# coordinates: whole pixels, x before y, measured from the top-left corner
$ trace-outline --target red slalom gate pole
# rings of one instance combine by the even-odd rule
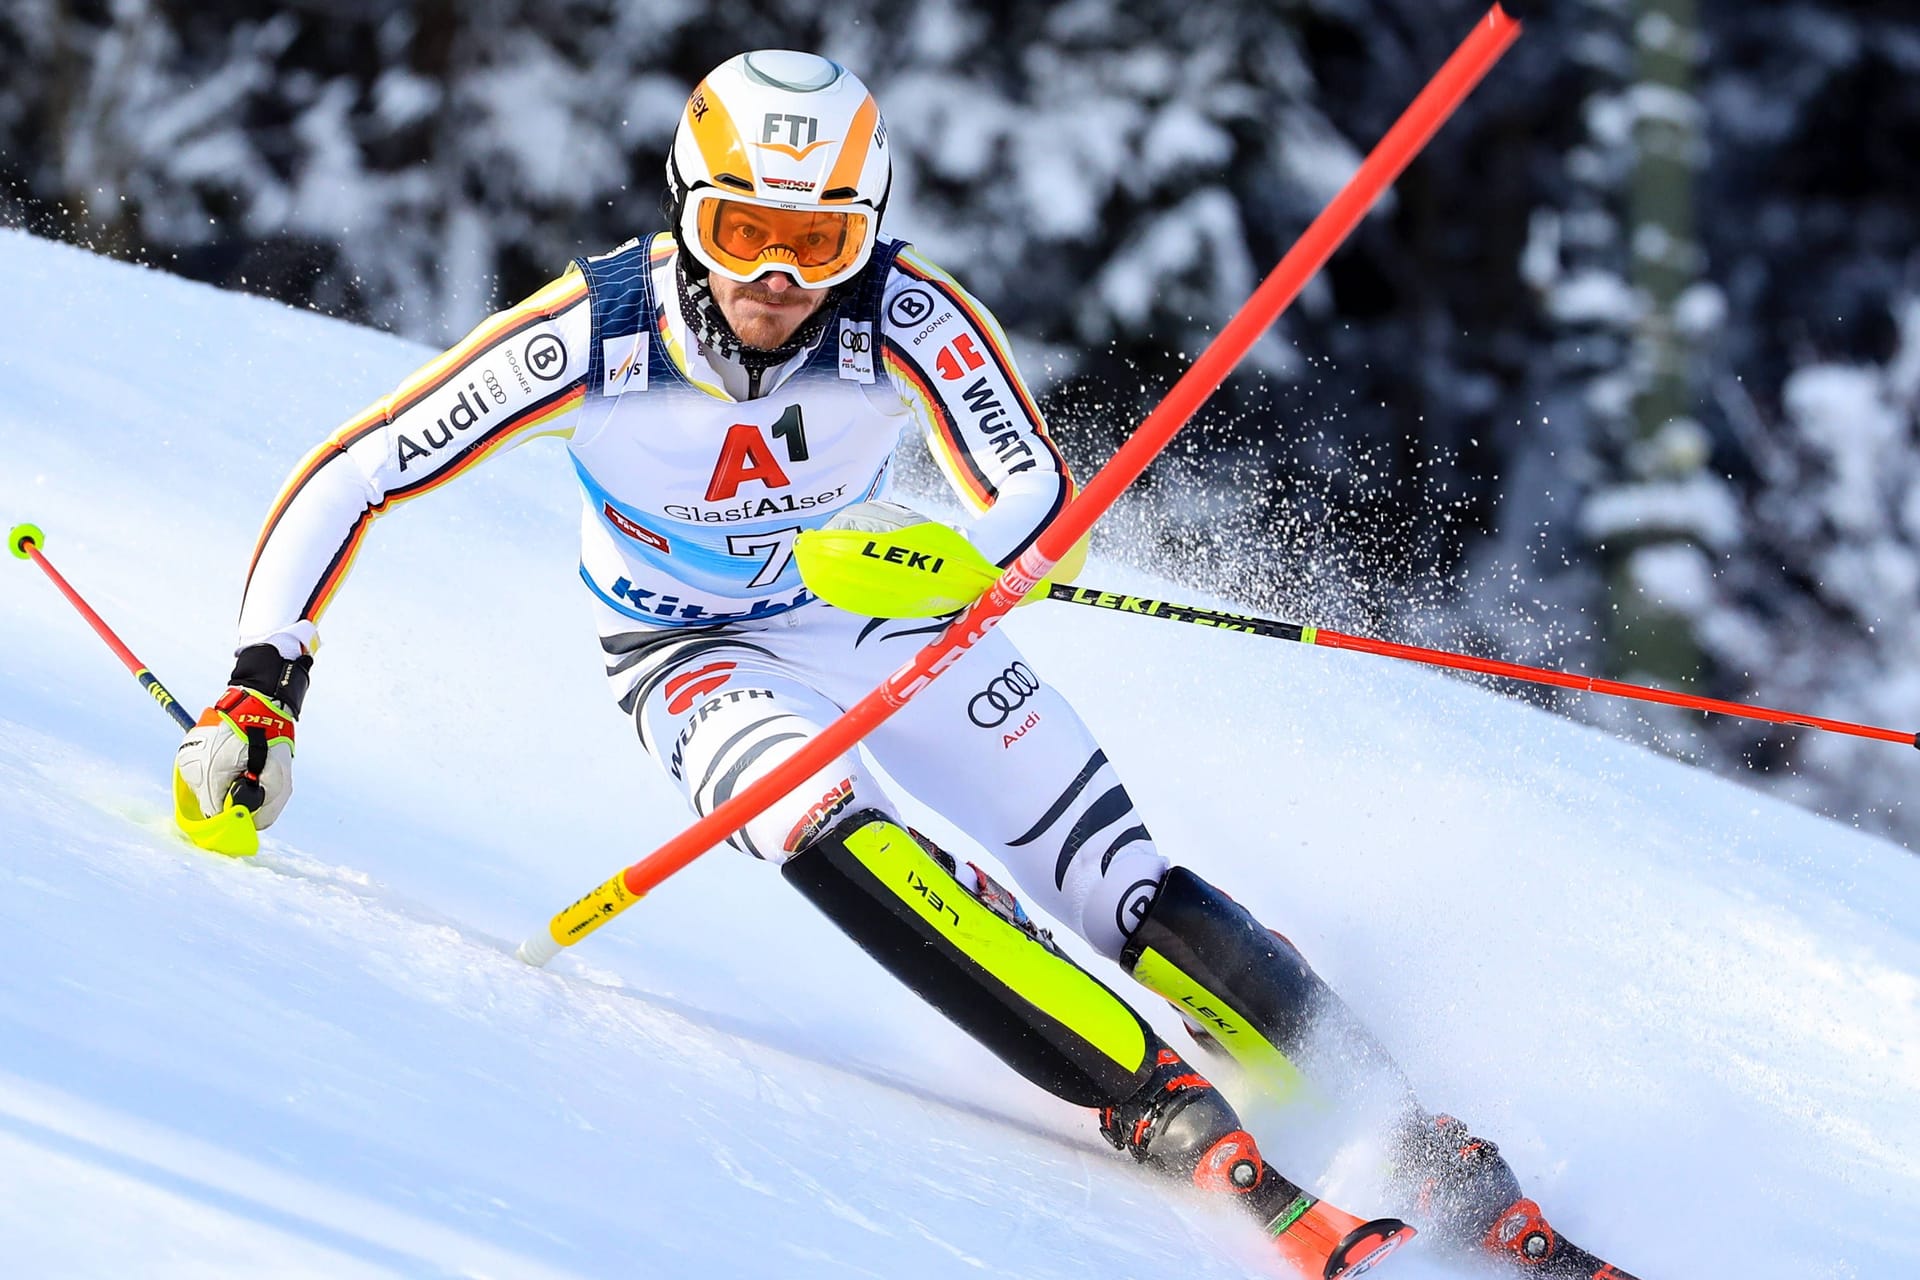
[[[1163,449],[1351,233],[1382,194],[1519,36],[1522,26],[1496,2],[1271,273],[1113,457],[988,591],[917,655],[779,766],[645,857],[619,873],[553,917],[545,934],[526,939],[516,953],[529,964],[543,964],[620,913],[657,885],[724,840],[835,758],[853,747],[984,637],[1090,529]]]
[[[1054,584],[1047,598],[1134,615],[1195,624],[1329,648],[1349,650],[1502,678],[1667,705],[1920,747],[1920,733],[1831,719],[1534,666],[1346,634],[1322,628],[1084,587]]]
[[[1920,734],[1666,690],[1599,677],[1581,675],[1317,629],[1303,628],[1302,641],[1319,646],[1357,651],[1504,678],[1667,705],[1920,747]]]

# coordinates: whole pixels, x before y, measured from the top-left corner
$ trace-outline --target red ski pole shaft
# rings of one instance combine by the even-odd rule
[[[1345,649],[1503,678],[1649,702],[1920,747],[1920,734],[1718,699],[1494,659],[1350,635],[1326,629],[1089,588],[1054,585],[1047,598],[1115,611],[1294,641],[1329,648]]]
[[[1079,540],[1153,460],[1353,230],[1386,189],[1519,36],[1521,26],[1495,4],[1236,315],[1226,325],[1108,463],[987,592],[909,662],[774,769],[655,850],[553,917],[545,934],[524,941],[517,954],[538,965],[590,933],[757,816],[837,756],[849,750],[984,637]]]
[[[34,562],[115,654],[162,709],[166,711],[183,730],[191,730],[194,721],[164,686],[51,564],[39,548],[45,536],[33,525],[20,525],[9,533],[9,547],[15,556]]]
[[[1307,642],[1324,647],[1352,650],[1510,679],[1793,726],[1905,744],[1920,748],[1920,734],[1695,695],[1593,676],[1582,675],[1350,635],[1322,629],[1308,628]]]

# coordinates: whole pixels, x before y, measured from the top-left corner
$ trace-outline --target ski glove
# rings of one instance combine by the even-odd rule
[[[901,504],[878,499],[855,503],[838,512],[825,523],[825,528],[835,530],[850,530],[872,533],[887,533],[917,525],[930,523],[930,518]]]
[[[176,812],[183,824],[212,818],[232,803],[249,811],[256,829],[265,829],[277,819],[291,795],[295,723],[310,681],[310,655],[288,661],[270,644],[259,644],[241,650],[227,691],[201,715],[176,752],[174,776]]]

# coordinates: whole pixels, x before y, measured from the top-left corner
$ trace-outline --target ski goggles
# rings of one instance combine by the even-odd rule
[[[866,209],[832,209],[813,206],[793,206],[736,196],[708,188],[691,193],[683,220],[683,236],[697,258],[708,268],[736,281],[748,282],[775,270],[785,271],[807,287],[820,288],[839,284],[857,273],[869,257],[877,236],[877,220]]]

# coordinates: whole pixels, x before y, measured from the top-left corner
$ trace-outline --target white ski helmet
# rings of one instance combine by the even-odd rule
[[[712,71],[692,93],[677,129],[667,164],[668,210],[680,246],[708,270],[745,283],[773,271],[784,271],[805,287],[820,288],[840,284],[859,272],[871,255],[890,188],[891,174],[885,127],[873,97],[860,80],[838,64],[814,54],[782,50],[761,50],[735,56]]]

